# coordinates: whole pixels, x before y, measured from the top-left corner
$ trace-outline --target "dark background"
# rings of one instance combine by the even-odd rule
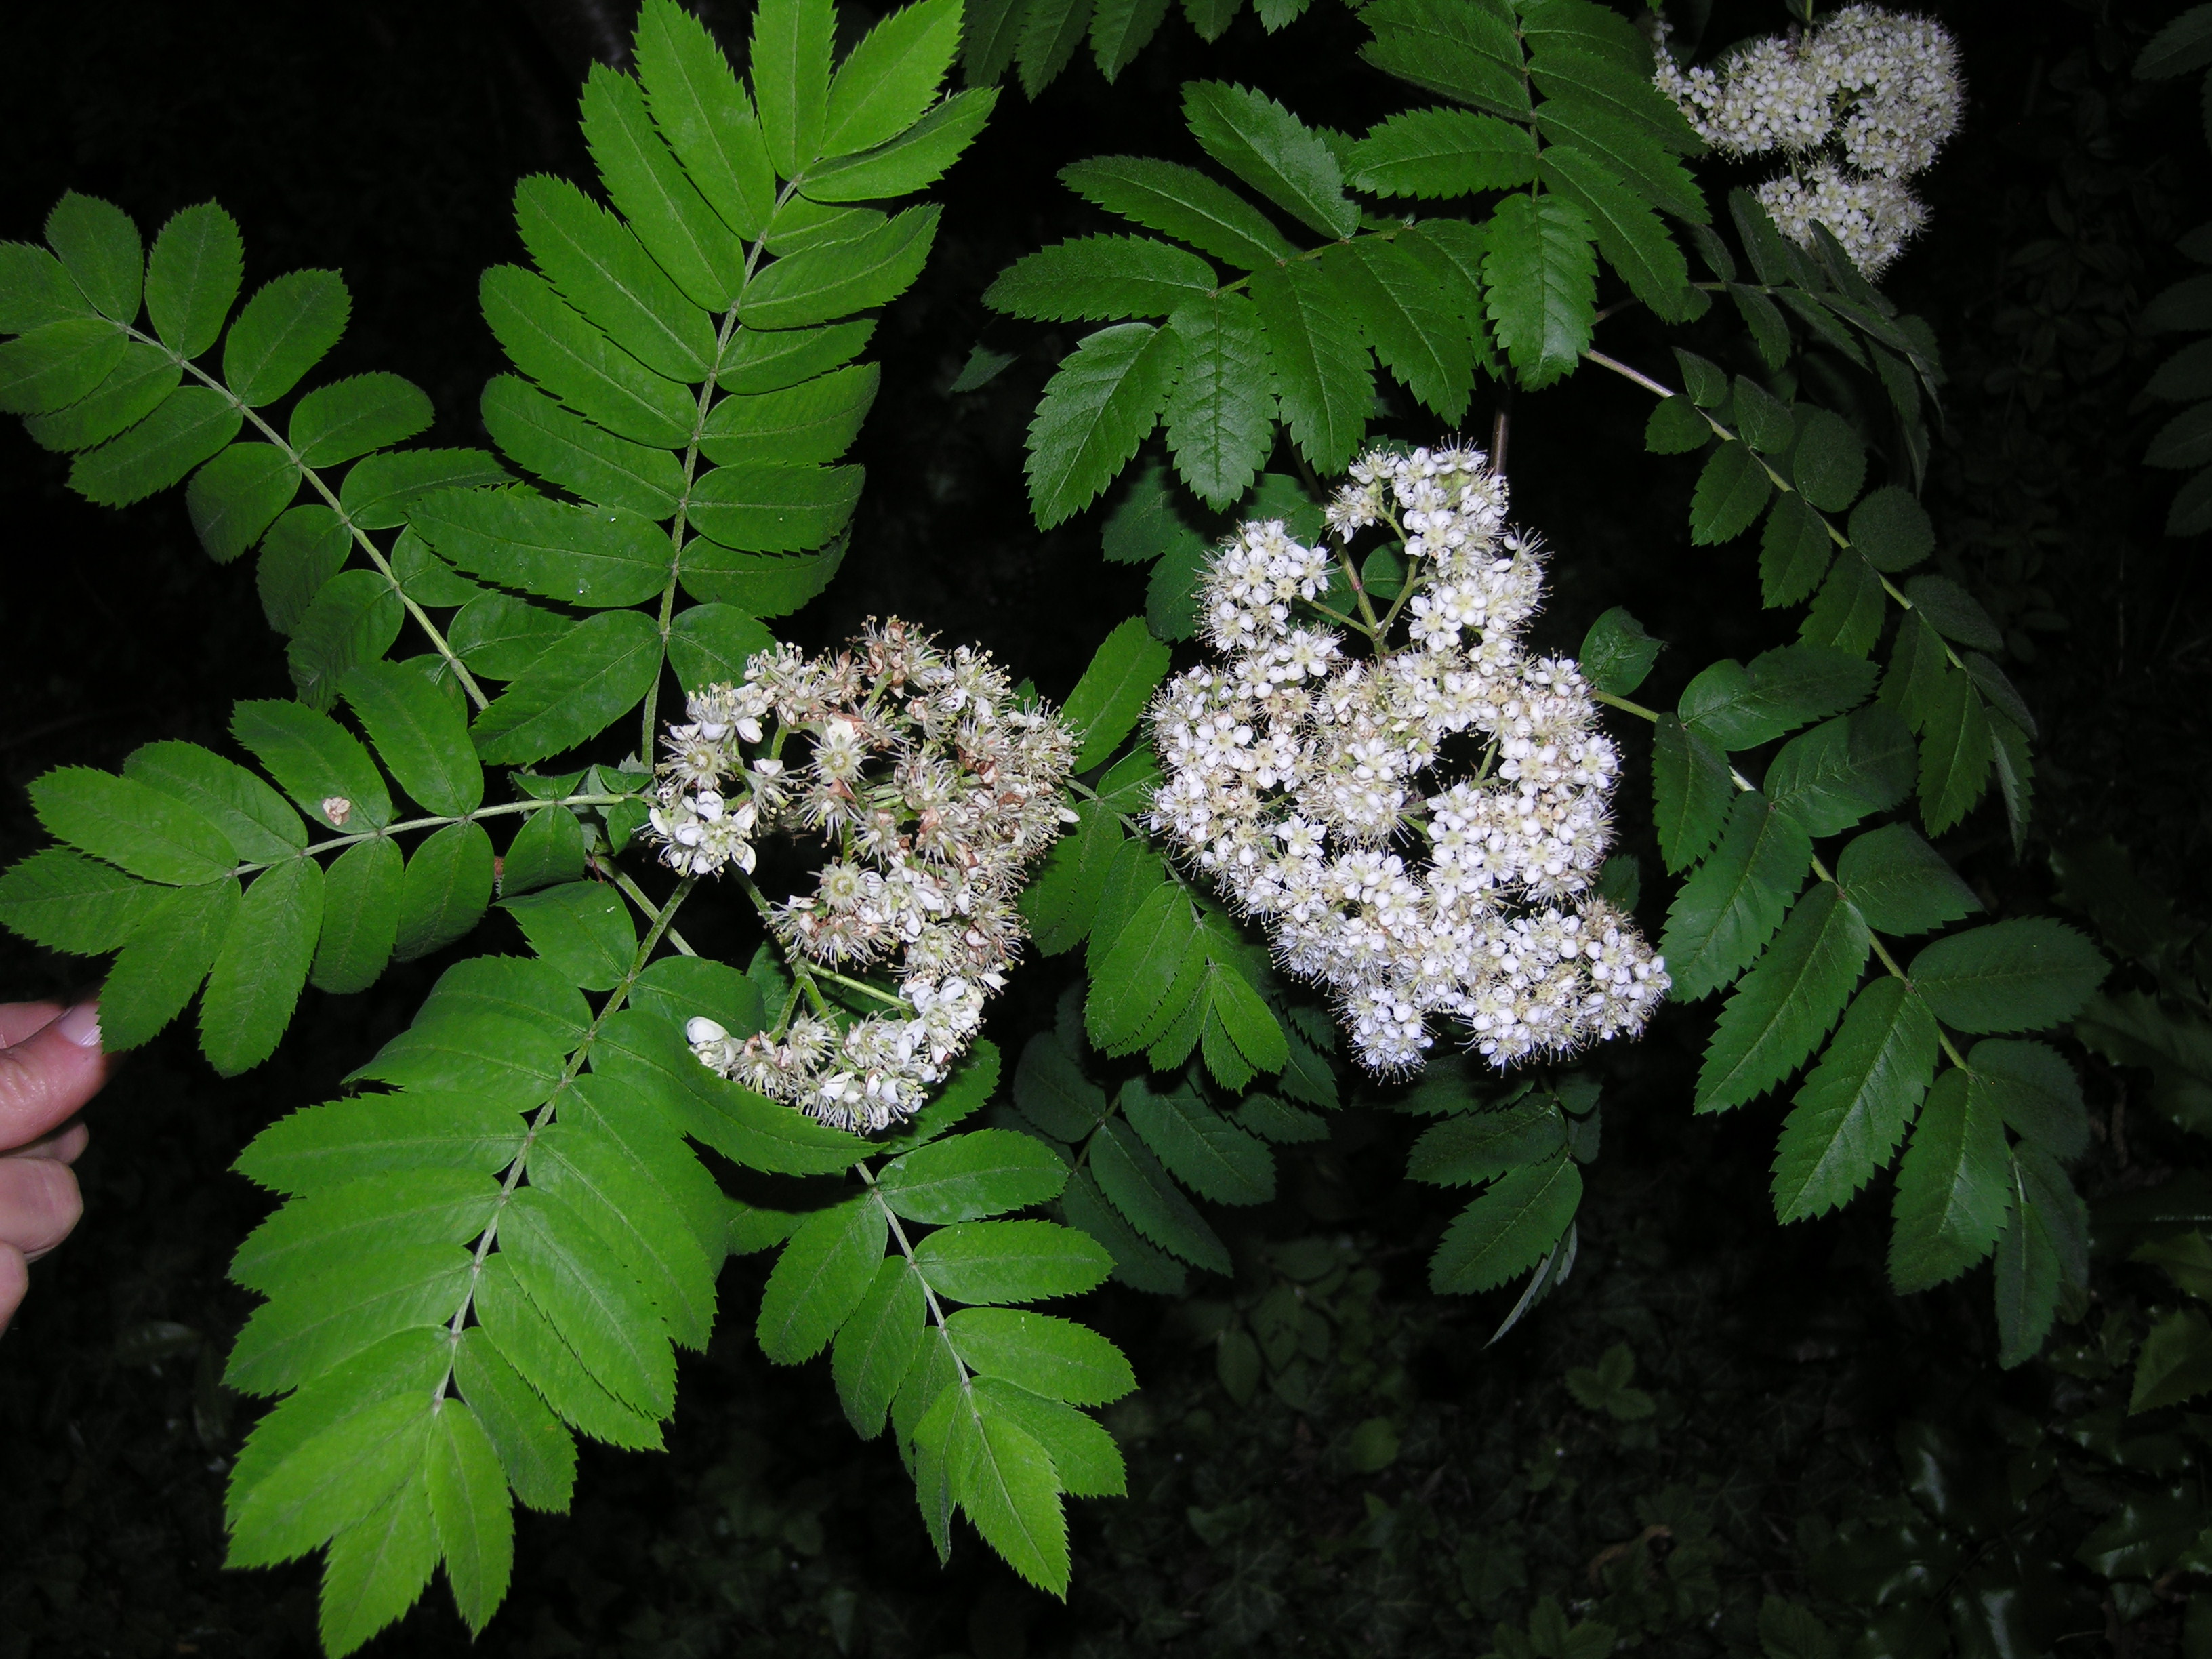
[[[687,1365],[668,1457],[586,1452],[574,1516],[521,1518],[515,1592],[480,1646],[495,1654],[943,1653],[1480,1650],[1540,1591],[1591,1597],[1601,1551],[1664,1516],[1679,1553],[1710,1527],[1713,1566],[1640,1632],[1685,1653],[1745,1649],[1759,1595],[1790,1587],[1802,1516],[1861,1507],[1897,1486],[1888,1431],[1900,1416],[1960,1414],[1990,1386],[1987,1273],[1901,1304],[1881,1285],[1886,1194],[1838,1219],[1778,1232],[1765,1218],[1771,1104],[1717,1126],[1687,1116],[1710,1009],[1669,1012],[1643,1045],[1607,1054],[1607,1148],[1584,1212],[1584,1265],[1530,1327],[1485,1352],[1500,1298],[1435,1304],[1420,1284],[1443,1200],[1402,1186],[1403,1121],[1351,1112],[1285,1199],[1250,1219],[1255,1239],[1321,1232],[1358,1269],[1341,1295],[1334,1406],[1231,1405],[1165,1303],[1110,1290],[1081,1310],[1130,1349],[1147,1389],[1111,1419],[1132,1455],[1132,1499],[1076,1505],[1077,1598],[1066,1611],[1018,1589],[969,1534],[940,1574],[889,1447],[853,1440],[820,1366],[773,1371],[746,1334],[762,1264],[733,1262],[714,1351]],[[2050,908],[2052,839],[2112,834],[2185,910],[2206,911],[2208,656],[2201,546],[2159,535],[2172,480],[2136,462],[2161,415],[2135,395],[2160,349],[2134,321],[2144,299],[2185,270],[2172,240],[2206,216],[2206,152],[2191,88],[2137,88],[2126,67],[2171,5],[2030,3],[1935,7],[1961,39],[1972,99],[1966,126],[1926,182],[1935,228],[1887,286],[1934,323],[1954,376],[1929,493],[1946,562],[2007,624],[2018,680],[2043,725],[2038,839],[2017,859],[1990,805],[1946,844],[1990,900],[2011,910]],[[248,286],[301,265],[342,270],[355,295],[351,330],[321,374],[394,369],[432,394],[438,442],[483,442],[474,402],[501,361],[474,306],[477,273],[519,253],[508,193],[527,173],[589,178],[573,100],[589,57],[622,52],[622,9],[514,3],[268,5],[94,1],[13,10],[0,52],[0,235],[31,239],[64,187],[107,197],[151,232],[176,208],[217,196],[245,229]],[[221,1483],[253,1410],[216,1385],[221,1354],[252,1305],[222,1270],[266,1204],[226,1166],[265,1121],[317,1097],[406,1018],[441,962],[434,958],[349,1000],[311,996],[276,1062],[219,1085],[178,1031],[130,1059],[93,1112],[81,1235],[34,1272],[31,1299],[0,1346],[0,1656],[309,1652],[316,1568],[222,1571]],[[951,178],[933,262],[878,331],[884,389],[860,447],[872,478],[839,581],[787,631],[816,644],[886,611],[988,645],[1052,696],[1066,691],[1108,626],[1143,606],[1142,574],[1099,560],[1096,512],[1040,537],[1024,510],[1022,433],[1066,337],[993,320],[979,295],[1012,258],[1090,223],[1054,171],[1099,149],[1185,155],[1175,89],[1194,75],[1257,82],[1309,118],[1354,131],[1404,100],[1351,57],[1364,32],[1332,0],[1273,39],[1248,15],[1210,48],[1177,15],[1114,88],[1084,53],[1034,106],[1010,86],[993,125]],[[22,787],[65,761],[108,766],[157,737],[221,744],[231,702],[288,688],[245,562],[210,568],[173,493],[113,513],[68,493],[65,461],[1,432],[0,856],[38,845]],[[1784,636],[1757,605],[1751,546],[1686,546],[1687,463],[1643,454],[1644,393],[1588,375],[1513,409],[1515,510],[1558,549],[1547,632],[1570,648],[1597,611],[1623,603],[1670,645],[1654,690]],[[1650,1442],[1585,1422],[1558,1378],[1626,1339],[1662,1404]],[[2094,1155],[2091,1189],[2144,1184],[2189,1154],[2149,1127]],[[82,994],[92,967],[3,942],[11,994]],[[465,1641],[441,1588],[374,1652],[459,1652]],[[1066,967],[1030,969],[999,1014],[1002,1037],[1047,1018]],[[1345,1461],[1347,1431],[1381,1413],[1403,1436],[1395,1465],[1362,1477]],[[1021,356],[980,392],[945,391],[979,338]],[[1632,316],[1606,325],[1606,348],[1664,374],[1663,344]],[[2175,1640],[2172,1619],[2109,1632],[2089,1586],[2089,1639],[2154,1650]],[[1709,26],[1711,45],[1783,26],[1780,8],[1726,4]],[[2021,1411],[2047,1409],[2053,1382],[2034,1367],[2002,1385]],[[2092,1106],[2114,1111],[2125,1082],[2093,1066]],[[741,7],[698,7],[735,42]]]

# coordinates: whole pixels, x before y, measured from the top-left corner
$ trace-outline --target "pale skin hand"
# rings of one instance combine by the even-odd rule
[[[108,1061],[100,1051],[96,1006],[88,1003],[66,1009],[58,1003],[0,1004],[0,1332],[4,1330],[27,1289],[27,1266],[63,1243],[82,1214],[82,1200],[71,1165],[88,1143],[88,1128],[74,1116],[106,1080]]]

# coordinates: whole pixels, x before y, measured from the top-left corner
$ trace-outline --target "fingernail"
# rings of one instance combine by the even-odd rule
[[[56,1023],[57,1028],[64,1037],[81,1047],[97,1048],[100,1040],[98,1004],[88,1002],[70,1008]]]

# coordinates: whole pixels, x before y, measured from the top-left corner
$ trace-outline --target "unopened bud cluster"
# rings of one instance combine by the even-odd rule
[[[834,849],[811,893],[771,907],[771,927],[792,960],[849,973],[888,967],[904,1007],[843,1022],[810,1009],[775,1031],[739,1037],[709,1019],[692,1019],[687,1034],[696,1054],[714,1070],[840,1127],[873,1131],[913,1114],[979,1030],[986,996],[1000,988],[1025,935],[1014,901],[1024,872],[1068,820],[1060,796],[1074,757],[1074,739],[1054,717],[1017,702],[1005,674],[984,652],[939,649],[931,637],[894,619],[874,626],[835,657],[810,657],[787,647],[753,657],[742,685],[714,685],[690,699],[687,721],[668,732],[651,824],[669,866],[690,874],[755,868],[754,841],[772,830],[817,834]]]
[[[1677,103],[1701,137],[1723,154],[1746,157],[1781,151],[1790,167],[1758,188],[1758,198],[1784,233],[1809,249],[1815,222],[1826,225],[1863,273],[1874,276],[1894,260],[1925,222],[1926,210],[1905,180],[1926,169],[1960,123],[1964,100],[1955,41],[1938,22],[1865,5],[1850,5],[1811,28],[1755,40],[1732,52],[1715,67],[1680,68],[1666,49],[1667,25],[1660,21],[1656,82]]]
[[[1520,635],[1540,603],[1543,560],[1535,541],[1505,526],[1506,486],[1478,449],[1366,454],[1328,511],[1328,536],[1341,547],[1380,522],[1403,536],[1403,589],[1389,614],[1373,616],[1371,656],[1348,655],[1345,633],[1324,622],[1315,604],[1350,604],[1348,582],[1328,599],[1336,555],[1300,544],[1281,522],[1248,522],[1213,555],[1203,586],[1205,635],[1222,658],[1169,681],[1151,713],[1165,776],[1151,818],[1267,928],[1285,967],[1333,990],[1362,1064],[1384,1074],[1420,1066],[1436,1016],[1462,1024],[1475,1050],[1499,1066],[1638,1028],[1669,986],[1665,971],[1626,915],[1593,891],[1611,833],[1607,804],[1620,767],[1575,662],[1524,651]],[[1389,647],[1401,618],[1407,643]]]

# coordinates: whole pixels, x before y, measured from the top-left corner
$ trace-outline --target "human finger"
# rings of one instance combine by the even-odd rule
[[[85,1003],[70,1009],[26,1039],[0,1050],[0,1151],[13,1148],[40,1138],[73,1115],[105,1084],[108,1062],[100,1051],[97,1004]]]
[[[81,1120],[72,1121],[0,1157],[46,1158],[72,1165],[88,1144],[88,1127]]]
[[[27,1263],[22,1253],[8,1245],[0,1244],[0,1334],[4,1332],[28,1287]]]
[[[72,1170],[55,1159],[0,1157],[0,1243],[21,1252],[27,1261],[34,1261],[58,1247],[74,1228],[82,1213],[82,1196]]]
[[[0,1004],[0,1047],[13,1046],[49,1024],[64,1012],[64,1005],[51,1001]]]

